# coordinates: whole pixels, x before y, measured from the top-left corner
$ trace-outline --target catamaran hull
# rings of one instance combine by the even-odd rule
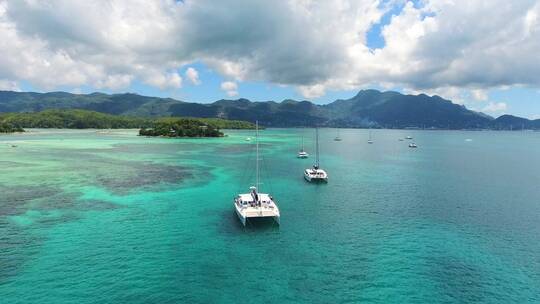
[[[304,175],[304,177],[306,180],[306,181],[315,183],[319,182],[322,183],[326,183],[328,182],[328,178],[319,178],[311,177],[307,175]]]
[[[246,217],[241,214],[237,208],[235,208],[236,213],[239,219],[243,226],[247,225],[246,224]]]
[[[276,215],[275,213],[271,213],[267,211],[265,212],[258,212],[254,214],[248,215],[250,214],[247,215],[243,213],[237,208],[235,208],[235,211],[239,219],[243,226],[246,226],[248,220],[252,221],[255,220],[273,219],[279,226],[280,222],[280,215]]]
[[[263,225],[263,226],[269,224],[275,223],[278,225],[280,225],[280,218],[277,216],[271,216],[267,217],[252,217],[246,218],[246,224],[244,225],[245,227],[248,223],[249,221],[249,224],[254,226]]]

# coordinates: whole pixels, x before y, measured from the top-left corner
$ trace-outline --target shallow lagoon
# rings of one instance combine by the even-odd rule
[[[340,130],[343,141],[334,143],[335,129],[321,129],[321,164],[330,174],[328,185],[310,185],[303,180],[302,171],[314,161],[295,158],[303,134],[308,152],[313,152],[313,130],[291,129],[262,130],[263,190],[274,194],[282,214],[281,226],[242,227],[233,212],[232,199],[237,192],[246,191],[254,178],[254,144],[245,140],[254,131],[227,131],[228,137],[215,139],[173,139],[137,137],[135,130],[33,130],[25,134],[0,136],[0,295],[4,303],[84,303],[127,302],[134,303],[282,302],[472,303],[540,302],[540,132],[484,132],[372,130],[374,145],[367,145],[368,130]],[[397,140],[411,134],[419,149],[407,148],[408,142]]]

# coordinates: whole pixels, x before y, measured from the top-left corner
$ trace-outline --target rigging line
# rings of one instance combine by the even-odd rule
[[[271,191],[268,193],[274,193],[273,184],[271,181],[270,174],[269,166],[266,160],[266,159],[261,157],[262,167],[263,165],[263,170],[262,170],[266,180],[268,181],[268,189]]]
[[[243,172],[241,176],[240,183],[238,186],[239,187],[238,192],[242,191],[246,183],[251,182],[252,173],[251,166],[253,157],[254,149],[252,143],[249,144],[249,149],[247,149],[248,154],[248,158],[247,161],[243,167],[244,167]],[[248,175],[248,172],[250,172],[250,175]]]

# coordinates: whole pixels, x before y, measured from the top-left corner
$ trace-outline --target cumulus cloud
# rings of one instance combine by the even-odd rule
[[[174,89],[182,87],[182,78],[177,72],[173,72],[161,73],[159,71],[155,71],[145,77],[144,81],[149,84],[158,87],[162,89],[170,88]]]
[[[490,114],[498,114],[507,110],[507,104],[503,102],[490,102],[489,104],[482,108],[482,112],[484,112]]]
[[[127,87],[128,87],[132,80],[132,75],[124,74],[114,74],[110,75],[106,75],[102,78],[96,80],[94,84],[95,88],[106,88],[114,90],[123,89]]]
[[[306,86],[299,86],[298,91],[306,98],[315,98],[323,96],[325,93],[325,86],[320,84],[314,84],[316,85]]]
[[[17,82],[8,80],[0,79],[0,90],[21,91],[20,90],[20,89]]]
[[[222,90],[226,92],[226,94],[230,97],[237,96],[238,94],[238,87],[237,83],[230,81],[225,81],[227,82],[222,82],[220,87],[221,87]]]
[[[475,89],[471,91],[472,96],[475,100],[480,101],[484,101],[488,100],[488,95],[486,91],[484,90],[479,89]]]
[[[179,88],[182,84],[182,77],[176,71],[194,62],[202,62],[228,79],[236,81],[260,81],[293,86],[306,97],[313,98],[335,89],[351,89],[371,85],[402,87],[412,91],[432,91],[473,90],[470,96],[479,101],[487,101],[485,90],[503,86],[540,86],[540,61],[536,59],[540,50],[540,0],[509,1],[505,0],[478,1],[462,0],[445,1],[425,0],[418,5],[406,1],[361,0],[311,1],[307,0],[269,1],[230,0],[217,2],[208,0],[186,1],[105,0],[91,1],[50,0],[46,1],[0,1],[0,38],[9,43],[0,48],[0,79],[13,82],[25,81],[42,88],[89,86],[120,90],[137,80],[159,88]],[[368,47],[367,33],[390,11],[394,14],[388,23],[382,25],[383,48],[374,49]],[[200,83],[196,69],[187,68],[185,76],[191,84]],[[403,9],[392,9],[397,5]],[[225,90],[232,93],[238,90]]]
[[[186,71],[185,73],[186,77],[192,84],[196,85],[200,85],[201,83],[198,72],[195,68],[189,67]]]

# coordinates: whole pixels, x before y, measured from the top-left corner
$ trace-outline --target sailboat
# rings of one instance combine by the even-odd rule
[[[304,138],[302,135],[302,146],[297,155],[298,158],[303,158],[301,159],[308,158],[309,156],[309,154],[305,151],[304,144]]]
[[[280,224],[280,214],[279,209],[273,198],[270,194],[258,192],[260,187],[259,152],[259,143],[258,120],[256,123],[256,180],[255,184],[249,188],[251,192],[239,194],[234,198],[234,205],[236,213],[240,221],[245,226],[248,219],[273,218],[276,223]]]
[[[334,141],[340,141],[342,140],[340,136],[340,130],[338,127],[337,131],[337,135],[334,139]]]
[[[311,168],[305,169],[304,174],[304,178],[309,182],[327,182],[328,180],[328,176],[325,170],[324,170],[320,168],[319,159],[319,139],[318,128],[316,128],[316,161],[315,165]]]
[[[368,144],[373,144],[372,136],[371,129],[370,127],[369,131],[369,135]]]

